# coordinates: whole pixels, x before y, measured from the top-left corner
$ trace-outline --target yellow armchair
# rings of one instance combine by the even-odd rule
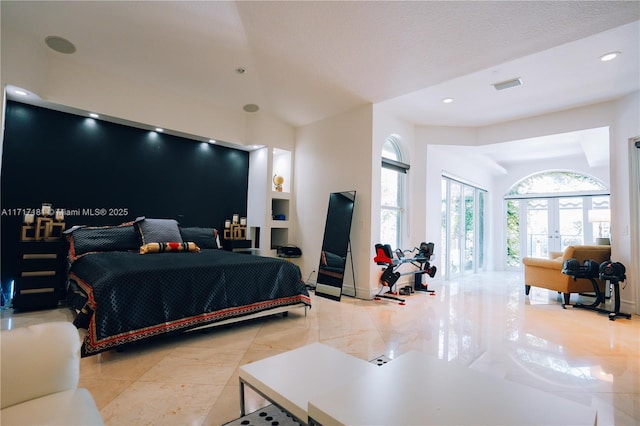
[[[561,272],[565,260],[573,258],[581,262],[588,259],[596,261],[599,264],[611,258],[611,247],[608,245],[577,245],[575,246],[568,246],[562,253],[552,252],[549,259],[526,257],[522,259],[524,266],[524,271],[525,293],[528,295],[532,286],[553,290],[563,294],[564,300],[563,307],[569,303],[571,293],[589,293],[595,291],[590,280],[583,278],[574,279],[574,278]],[[606,284],[597,278],[596,282],[603,293]]]

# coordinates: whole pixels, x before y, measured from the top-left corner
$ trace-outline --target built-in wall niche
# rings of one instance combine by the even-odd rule
[[[277,148],[273,148],[272,164],[273,182],[272,190],[277,192],[290,193],[291,191],[291,163],[292,155],[290,151]],[[277,183],[281,181],[277,178],[282,177],[282,183]]]
[[[288,199],[284,199],[272,198],[272,219],[276,221],[284,221],[289,220],[289,208],[290,202]]]
[[[280,247],[288,245],[288,228],[271,228],[271,249],[274,250]]]

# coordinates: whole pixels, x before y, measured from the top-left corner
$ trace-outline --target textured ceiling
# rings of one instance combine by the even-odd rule
[[[90,64],[109,73],[175,90],[220,106],[239,110],[249,102],[295,126],[304,125],[367,103],[380,103],[382,108],[418,125],[481,126],[616,98],[639,89],[640,1],[494,1],[414,1],[374,2],[318,1],[284,2],[221,1],[51,2],[2,1],[2,31],[7,27],[41,44],[48,35],[58,35],[73,41],[78,51],[67,60]],[[497,93],[490,83],[521,76],[525,85]],[[621,59],[604,65],[597,57],[610,50],[623,50]],[[440,99],[453,96],[454,102],[445,106]],[[241,66],[248,71],[241,75],[234,71]]]

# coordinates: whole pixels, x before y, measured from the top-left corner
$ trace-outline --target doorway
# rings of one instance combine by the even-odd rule
[[[515,185],[505,199],[507,238],[506,269],[521,268],[521,257],[548,258],[552,252],[562,252],[569,245],[595,244],[598,238],[609,238],[610,222],[610,201],[607,188],[599,180],[579,173],[553,171],[534,175]]]

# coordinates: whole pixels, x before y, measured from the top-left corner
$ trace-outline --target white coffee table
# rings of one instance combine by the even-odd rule
[[[307,409],[310,398],[318,394],[322,394],[354,379],[371,373],[379,367],[373,364],[320,343],[316,343],[242,366],[239,369],[241,408],[241,416],[245,416],[244,391],[244,385],[248,386],[293,416],[300,422],[306,424],[308,419]]]
[[[416,351],[401,356],[370,374],[365,374],[321,394],[317,393],[308,400],[309,424],[332,425],[546,425],[597,425],[597,412],[591,408],[526,386],[477,372],[468,368],[446,362]]]

